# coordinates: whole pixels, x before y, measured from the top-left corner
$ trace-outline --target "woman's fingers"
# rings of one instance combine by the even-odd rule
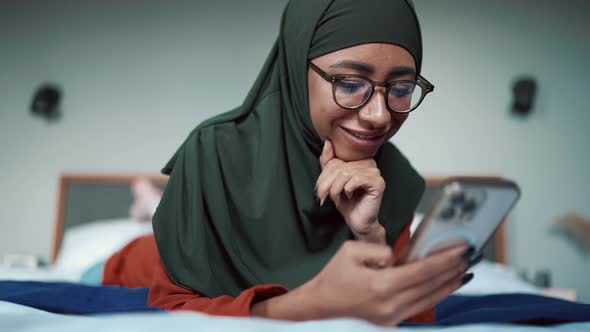
[[[412,304],[424,298],[430,297],[434,293],[441,287],[452,281],[462,278],[465,273],[466,264],[458,264],[451,267],[442,273],[437,275],[426,282],[405,289],[399,293],[397,301],[401,302],[404,306]]]
[[[359,241],[345,241],[339,250],[343,253],[342,254],[354,260],[357,264],[370,267],[382,267],[392,266],[395,262],[395,256],[392,249],[389,246],[378,244]]]
[[[362,189],[366,190],[368,194],[376,196],[380,195],[384,191],[385,187],[385,182],[381,176],[368,176],[358,175],[356,176],[352,176],[349,181],[347,181],[343,189],[344,193],[348,199],[351,199],[355,191]]]
[[[349,200],[355,191],[361,189],[372,189],[376,192],[383,192],[385,185],[384,181],[380,174],[380,172],[377,168],[371,167],[371,162],[353,162],[345,163],[337,159],[333,159],[328,164],[316,182],[316,192],[322,203],[328,195],[333,199],[335,203],[339,201],[338,195],[345,194]],[[345,184],[347,192],[343,192],[345,188]],[[354,181],[349,184],[352,179]]]
[[[409,303],[400,310],[399,316],[403,320],[416,314],[433,307],[456,290],[461,287],[464,273],[462,273],[457,276],[448,280],[448,281],[424,296],[411,303]]]
[[[336,176],[340,173],[345,172],[353,172],[356,170],[366,170],[371,172],[371,174],[380,175],[380,171],[375,165],[374,161],[371,159],[349,162],[345,162],[337,158],[333,158],[324,165],[322,172],[318,178],[317,183],[321,182]]]
[[[333,202],[338,206],[339,206],[341,198],[345,185],[349,182],[351,178],[351,174],[345,173],[338,173],[332,183],[329,189],[329,195]],[[350,199],[350,197],[347,198]],[[323,199],[322,202],[323,204]]]
[[[322,153],[320,156],[320,163],[322,170],[324,169],[328,162],[334,158],[334,151],[333,146],[330,140],[326,139],[324,143],[324,147],[323,148]]]
[[[392,313],[390,317],[385,317],[385,322],[379,322],[386,325],[397,323],[402,320],[431,308],[459,287],[467,266],[467,262],[461,258],[456,264],[446,267],[443,271],[433,275],[425,280],[419,276],[413,279],[421,279],[422,281],[409,287],[402,288],[398,287],[394,287],[390,293],[389,304],[385,307],[390,309]],[[407,276],[399,276],[397,281],[404,281]],[[398,266],[393,270],[403,270],[405,266]]]
[[[385,245],[358,241],[346,241],[319,274],[306,284],[310,296],[321,298],[320,303],[325,303],[326,317],[337,317],[350,316],[363,318],[380,325],[393,324],[434,305],[460,286],[462,274],[468,262],[460,258],[463,248],[457,248],[432,256],[432,259],[425,258],[429,265],[435,265],[432,271],[421,270],[420,264],[410,264],[393,267],[395,257],[391,248]],[[424,279],[421,274],[429,271],[430,277]],[[414,280],[413,286],[407,286],[407,279]],[[452,261],[449,257],[457,258]],[[397,270],[397,274],[391,272]]]
[[[340,172],[336,175],[329,189],[329,195],[337,206],[343,194],[348,199],[352,199],[354,192],[359,189],[370,189],[374,188],[377,190],[382,187],[384,187],[384,182],[381,177],[366,175],[374,172],[368,171],[370,170],[358,169],[360,170]]]
[[[465,269],[468,263],[461,257],[466,248],[465,244],[425,258],[416,261],[384,271],[388,273],[383,274],[384,282],[389,282],[396,290],[400,290],[413,287],[432,279],[448,270],[461,266]]]
[[[365,170],[360,169],[355,172],[342,172],[334,176],[331,183],[326,183],[327,193],[324,193],[321,186],[317,195],[321,198],[322,204],[327,196],[330,196],[334,203],[338,206],[342,199],[352,199],[356,190],[362,190],[370,195],[379,196],[384,191],[385,185],[384,180],[379,176],[375,176]]]

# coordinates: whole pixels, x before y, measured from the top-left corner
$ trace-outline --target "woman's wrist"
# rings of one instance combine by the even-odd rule
[[[365,242],[381,244],[386,244],[386,232],[384,228],[377,220],[373,225],[367,232],[363,233],[359,233],[353,232],[357,240]]]
[[[251,316],[282,320],[300,321],[318,319],[322,318],[322,310],[319,302],[314,295],[313,286],[313,278],[312,280],[293,290],[285,294],[278,296],[253,304],[251,308]]]

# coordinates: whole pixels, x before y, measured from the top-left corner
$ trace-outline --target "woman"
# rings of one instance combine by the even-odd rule
[[[216,314],[257,316],[281,319],[302,320],[335,317],[358,317],[380,325],[394,325],[413,316],[421,321],[434,319],[431,307],[471,278],[464,275],[467,265],[466,247],[457,247],[410,264],[396,266],[392,245],[397,253],[409,238],[409,224],[424,188],[424,181],[388,139],[394,135],[432,86],[420,76],[422,48],[419,24],[411,4],[403,0],[300,0],[289,2],[283,16],[279,37],[258,78],[241,107],[204,122],[193,131],[164,169],[170,180],[153,220],[155,237],[161,264],[154,249],[153,238],[130,246],[157,261],[148,302],[166,309],[192,309]]]

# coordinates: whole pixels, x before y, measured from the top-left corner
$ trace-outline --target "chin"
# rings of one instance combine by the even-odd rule
[[[341,147],[335,146],[335,157],[344,161],[348,162],[362,160],[372,158],[376,155],[377,151],[369,150],[357,150],[351,149],[347,147]]]

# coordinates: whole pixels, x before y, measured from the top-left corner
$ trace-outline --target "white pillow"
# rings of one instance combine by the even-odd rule
[[[484,259],[478,264],[470,269],[470,272],[474,273],[474,278],[467,284],[456,291],[457,294],[472,295],[480,295],[502,293],[517,293],[540,294],[541,290],[533,285],[526,282],[519,277],[517,271],[513,268]]]
[[[60,252],[55,265],[56,269],[69,275],[74,275],[77,280],[90,267],[100,262],[105,260],[132,240],[140,236],[152,233],[152,226],[150,222],[138,222],[131,219],[124,218],[120,219],[101,220],[73,227],[67,230],[64,235]]]

